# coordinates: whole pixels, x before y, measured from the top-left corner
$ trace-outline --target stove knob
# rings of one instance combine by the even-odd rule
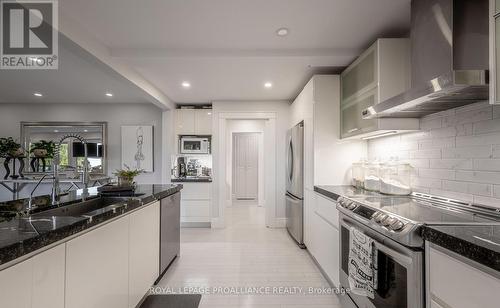
[[[396,218],[388,216],[387,218],[382,221],[382,225],[387,226],[389,226],[396,222],[397,220]]]
[[[375,220],[378,223],[380,223],[388,217],[388,215],[382,213],[376,217]]]
[[[394,231],[399,231],[404,228],[405,224],[402,221],[398,220],[397,221],[390,225],[390,229]]]
[[[357,206],[357,204],[353,202],[352,201],[349,205],[348,203],[348,209],[350,210],[354,210]]]
[[[379,212],[375,212],[371,217],[371,219],[376,220],[378,216],[379,216],[383,213]]]

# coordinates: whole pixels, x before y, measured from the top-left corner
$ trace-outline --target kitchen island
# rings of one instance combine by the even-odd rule
[[[115,203],[108,200],[98,203],[100,198],[113,198],[99,196],[96,188],[88,189],[87,194],[82,190],[75,191],[61,197],[58,205],[52,207],[49,196],[41,196],[30,199],[16,200],[0,203],[1,218],[0,225],[0,290],[3,305],[7,307],[135,307],[161,274],[160,259],[164,244],[178,246],[179,238],[172,244],[172,238],[162,233],[163,213],[179,207],[181,185],[139,185],[132,196],[117,198]],[[83,215],[71,216],[71,210],[83,204],[81,195],[85,195],[86,202],[107,205]],[[174,217],[178,224],[180,218]]]

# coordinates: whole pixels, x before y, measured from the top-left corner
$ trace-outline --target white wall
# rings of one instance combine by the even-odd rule
[[[216,150],[218,146],[219,116],[220,112],[275,112],[277,116],[276,121],[276,130],[277,134],[276,153],[277,186],[276,195],[276,219],[283,219],[285,216],[285,210],[286,168],[285,164],[286,160],[286,151],[285,142],[289,119],[288,118],[290,104],[286,101],[272,101],[268,102],[213,102],[213,133],[212,137],[214,153],[213,158],[213,165],[218,167],[218,156]],[[219,215],[218,202],[222,202],[223,196],[219,199],[217,183],[218,170],[214,168],[213,196],[214,204],[212,208],[212,217],[217,218]]]
[[[265,189],[263,175],[264,177],[264,140],[265,120],[229,120],[227,126],[226,145],[227,145],[226,149],[227,153],[226,157],[231,159],[231,162],[226,170],[226,176],[228,188],[226,198],[227,204],[231,204],[233,188],[233,169],[234,165],[233,148],[233,133],[259,133],[258,142],[259,149],[258,150],[258,203],[261,207],[265,202],[264,198],[265,194]]]
[[[154,172],[141,175],[136,179],[140,183],[162,183],[162,114],[161,109],[151,104],[116,104],[105,103],[101,104],[0,104],[0,136],[4,137],[11,136],[19,140],[20,138],[20,121],[51,121],[108,122],[107,154],[108,162],[108,174],[121,167],[121,126],[138,124],[154,126]],[[3,197],[6,190],[0,186],[0,197]]]
[[[415,167],[414,177],[412,181],[416,191],[500,208],[500,106],[491,106],[486,102],[482,102],[428,116],[421,119],[421,132],[369,140],[369,154],[370,158],[386,159],[395,156],[408,161]]]

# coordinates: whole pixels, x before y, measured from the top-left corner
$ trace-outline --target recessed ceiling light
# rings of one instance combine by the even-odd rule
[[[182,86],[185,88],[190,88],[191,86],[191,84],[189,82],[185,81],[183,83],[182,81]]]
[[[287,36],[289,34],[289,30],[290,29],[282,27],[284,28],[279,28],[276,32],[277,35],[281,37]]]
[[[108,92],[109,93],[104,94],[109,97],[113,97],[113,94]]]
[[[43,95],[41,93],[35,92],[33,95],[37,97],[42,97]]]
[[[265,88],[272,88],[272,86],[273,86],[271,82],[266,82],[264,85]]]

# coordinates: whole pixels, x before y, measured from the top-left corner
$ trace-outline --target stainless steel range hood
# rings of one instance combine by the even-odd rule
[[[406,92],[363,110],[363,118],[391,117],[396,118],[418,118],[433,113],[488,99],[489,90],[488,69],[489,65],[488,48],[488,0],[412,0],[411,25],[411,88]]]

